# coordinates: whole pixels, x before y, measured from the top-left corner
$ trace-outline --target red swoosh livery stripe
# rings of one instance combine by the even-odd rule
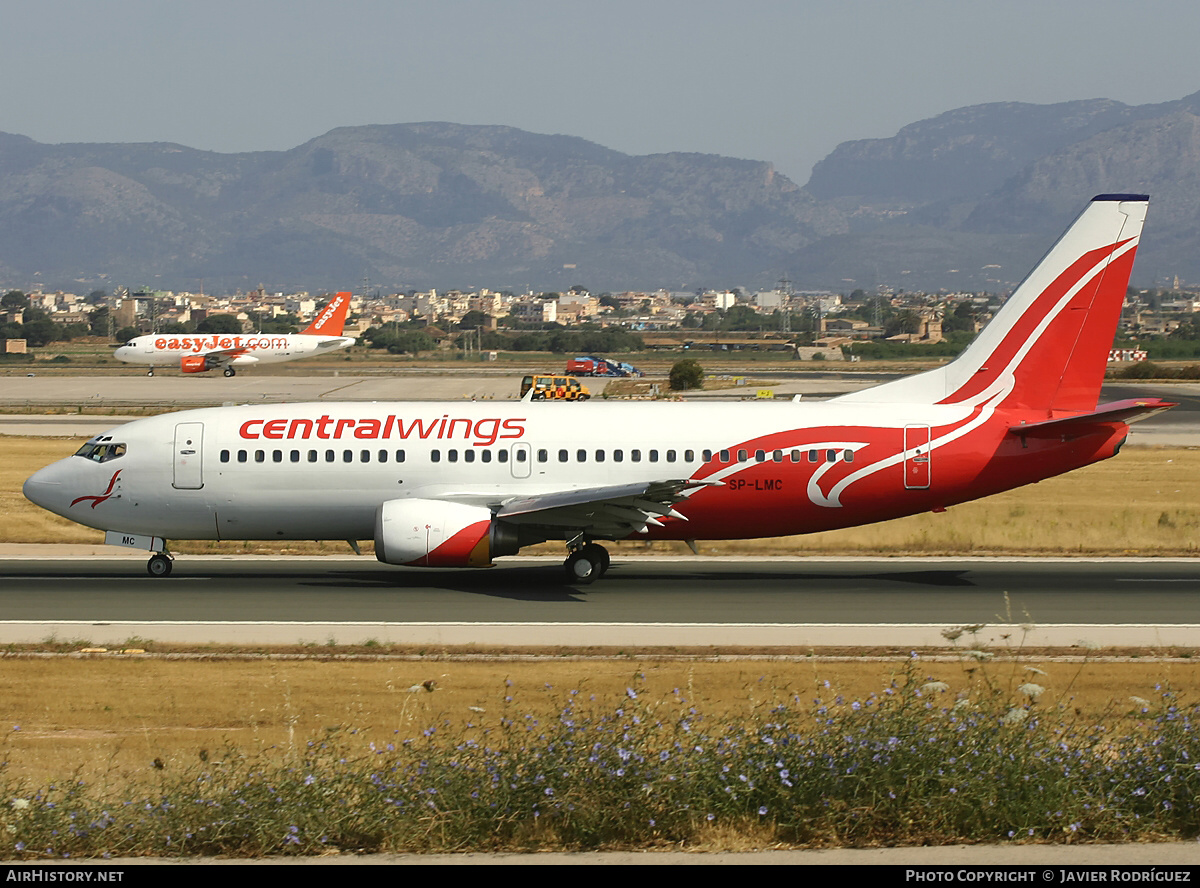
[[[96,508],[96,506],[105,501],[112,496],[113,489],[118,478],[122,470],[117,470],[112,477],[104,493],[99,495],[89,495],[78,497],[70,503],[70,507],[85,501],[91,501],[91,508]]]

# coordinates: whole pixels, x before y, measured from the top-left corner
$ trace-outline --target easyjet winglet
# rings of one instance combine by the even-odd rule
[[[541,541],[564,540],[568,582],[589,583],[609,569],[605,540],[697,540],[780,536],[849,527],[947,507],[1066,472],[1117,455],[1134,422],[1174,405],[1153,397],[1098,406],[1100,386],[1145,216],[1146,195],[1115,194],[1096,197],[960,357],[943,367],[828,401],[680,403],[518,401],[477,403],[330,403],[229,406],[140,419],[87,442],[76,455],[35,473],[23,487],[30,501],[82,524],[103,529],[110,544],[152,550],[149,573],[164,576],[173,568],[165,539],[322,539],[373,540],[376,558],[391,565],[477,567]],[[340,331],[349,294],[339,294],[299,339],[324,342],[335,324]],[[188,342],[194,361],[220,360],[247,344]]]

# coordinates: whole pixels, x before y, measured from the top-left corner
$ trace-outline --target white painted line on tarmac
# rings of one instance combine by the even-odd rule
[[[209,582],[219,579],[226,579],[221,577],[195,576],[155,577],[149,576],[99,575],[93,576],[72,574],[70,579],[89,582],[117,582],[124,583],[148,581],[177,583],[182,581],[191,582]],[[60,582],[64,580],[64,575],[43,576],[35,575],[23,575],[19,577],[21,582],[36,580]]]
[[[1194,578],[1143,578],[1115,578],[1116,582],[1156,583],[1185,583],[1196,584],[1197,580]]]

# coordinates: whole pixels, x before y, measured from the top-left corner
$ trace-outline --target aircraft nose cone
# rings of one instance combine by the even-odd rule
[[[62,484],[53,466],[40,470],[26,480],[22,490],[24,496],[31,502],[50,511],[57,511],[55,507],[62,495]]]

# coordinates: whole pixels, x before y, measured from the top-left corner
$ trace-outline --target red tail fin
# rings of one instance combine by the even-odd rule
[[[848,401],[902,401],[1000,407],[1055,412],[1087,412],[1095,409],[1148,204],[1147,195],[1110,194],[1097,196],[1021,284],[982,332],[955,361],[941,368],[839,398]]]
[[[317,335],[338,336],[342,335],[345,321],[351,298],[351,292],[339,292],[318,314],[312,323],[300,333],[307,335]]]

